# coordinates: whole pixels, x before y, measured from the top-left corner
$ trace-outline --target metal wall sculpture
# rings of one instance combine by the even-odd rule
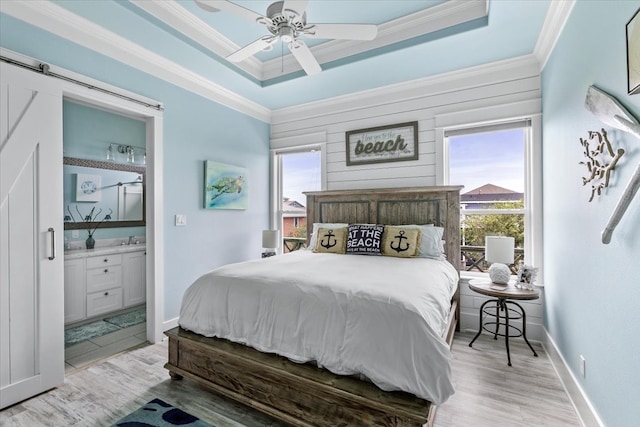
[[[606,130],[604,128],[599,131],[589,131],[587,139],[580,138],[580,142],[584,149],[585,161],[578,162],[587,166],[588,175],[583,178],[583,185],[592,184],[591,195],[589,202],[593,200],[596,194],[600,196],[603,189],[609,186],[611,173],[615,168],[618,161],[624,153],[624,149],[620,148],[614,151],[608,137]]]

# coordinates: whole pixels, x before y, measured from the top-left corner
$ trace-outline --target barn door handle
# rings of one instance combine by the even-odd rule
[[[48,230],[51,234],[51,256],[48,257],[49,260],[54,260],[55,258],[55,231],[51,226]]]

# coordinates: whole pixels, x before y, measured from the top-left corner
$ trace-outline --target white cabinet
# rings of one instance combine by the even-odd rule
[[[75,322],[122,309],[128,307],[144,303],[146,299],[146,249],[126,247],[118,253],[106,253],[99,255],[94,252],[77,253],[65,259],[65,324]]]
[[[123,293],[122,286],[122,254],[113,254],[97,256],[87,257],[86,262],[86,280],[87,292],[86,296],[87,304],[87,317],[91,317],[108,312],[117,310],[122,308],[122,297]]]
[[[122,279],[124,295],[124,307],[127,307],[139,304],[144,303],[146,299],[146,251],[133,252],[122,254]]]
[[[116,288],[87,294],[87,316],[90,317],[114,311],[122,308],[123,294],[122,288]]]
[[[75,259],[65,260],[64,265],[64,320],[65,324],[81,320],[86,317],[85,311],[86,289],[85,258]]]

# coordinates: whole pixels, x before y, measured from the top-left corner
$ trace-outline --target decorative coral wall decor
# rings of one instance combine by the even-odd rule
[[[579,162],[587,167],[588,175],[582,178],[584,186],[592,182],[591,196],[589,202],[593,200],[596,194],[600,196],[603,188],[609,187],[611,173],[615,168],[618,161],[625,151],[621,147],[614,152],[606,131],[603,127],[600,131],[589,131],[587,139],[580,138],[580,143],[584,149],[583,153],[587,160]]]
[[[585,108],[597,116],[600,120],[606,124],[629,133],[640,140],[640,122],[630,113],[612,96],[592,85],[588,88],[585,100]],[[633,198],[640,187],[640,163],[625,189],[608,223],[604,229],[601,237],[604,244],[610,243],[613,231],[622,218]]]

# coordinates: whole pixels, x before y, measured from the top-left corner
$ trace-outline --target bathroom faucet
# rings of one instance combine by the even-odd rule
[[[131,245],[132,241],[135,237],[136,236],[129,236],[128,243],[126,244]]]

